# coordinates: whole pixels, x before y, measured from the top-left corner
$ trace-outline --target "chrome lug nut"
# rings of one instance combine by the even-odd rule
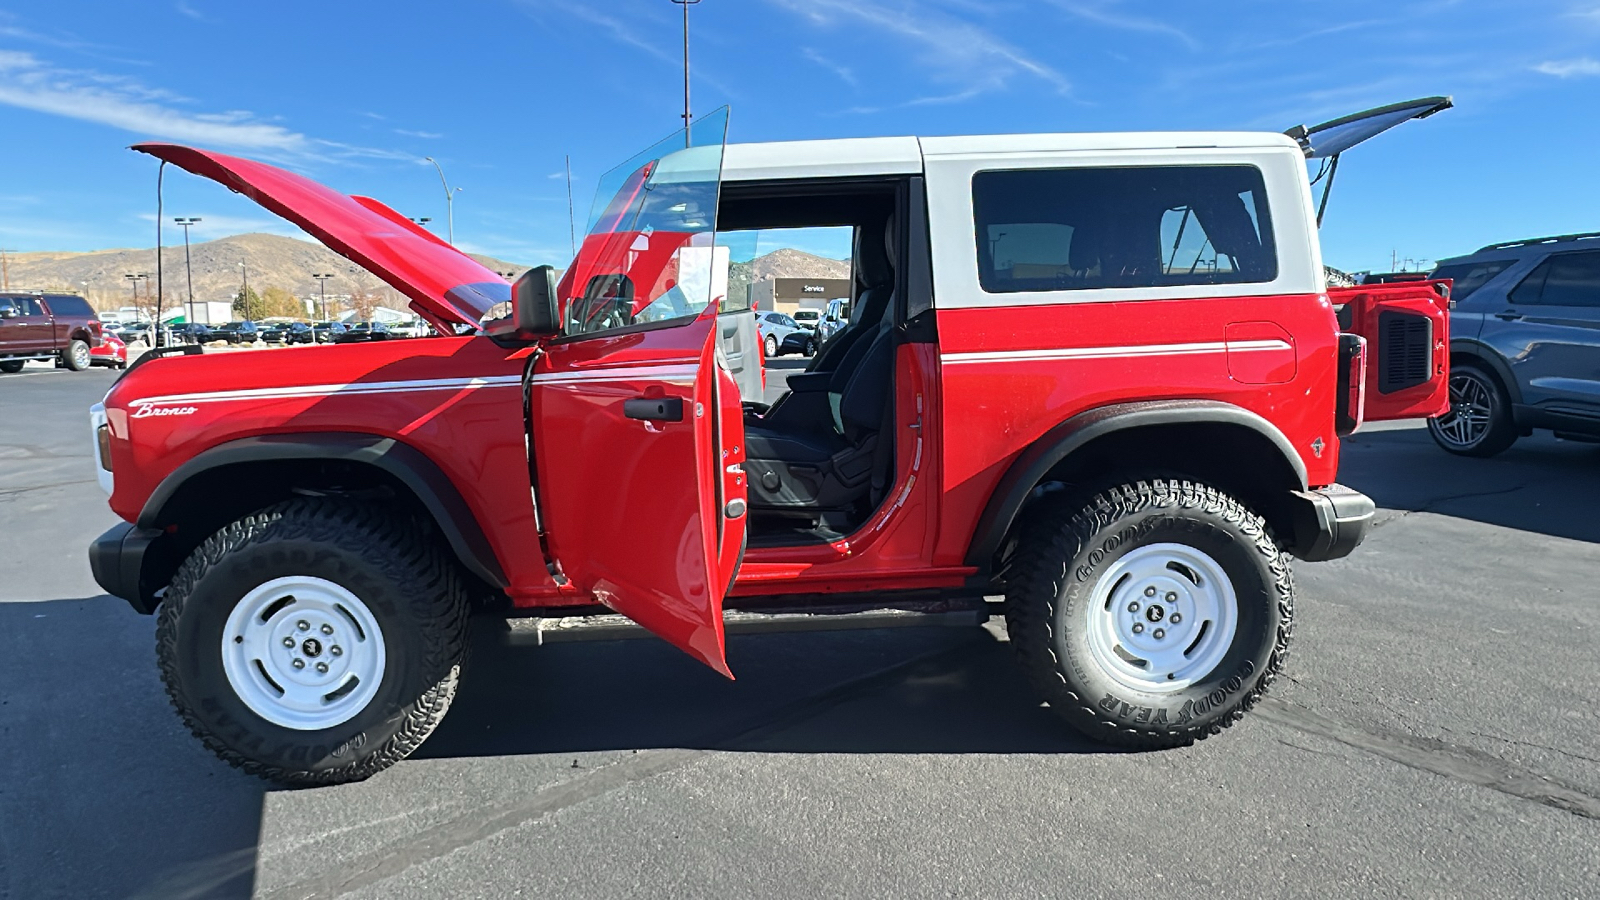
[[[1139,603],[1137,601],[1129,602],[1128,611],[1135,613],[1139,611],[1140,607]]]
[[[337,645],[332,645],[329,649],[330,654],[334,656],[338,656],[342,655],[342,648]]]
[[[1181,615],[1175,612],[1170,615],[1169,620],[1172,624],[1177,624],[1181,623],[1182,619]]]
[[[304,659],[297,658],[292,661],[292,666],[296,669],[303,669],[305,665]]]
[[[324,635],[332,635],[334,630],[330,624],[323,624],[320,629]]]
[[[1139,623],[1135,623],[1132,627],[1133,633],[1138,634],[1143,633],[1144,629],[1143,624]]]
[[[328,672],[329,668],[328,664],[324,662],[320,662],[316,664],[316,668],[319,674],[325,674]]]
[[[1178,599],[1177,593],[1173,592],[1168,592],[1165,598],[1167,603],[1176,603]]]
[[[298,630],[303,631],[309,630],[310,626],[308,622],[304,620],[297,621],[297,626]]]
[[[295,645],[295,640],[291,637],[285,636],[282,642],[285,647],[292,649]]]
[[[1164,629],[1157,628],[1153,632],[1153,637],[1159,640],[1164,639],[1165,635]]]
[[[1153,597],[1156,593],[1156,589],[1152,586],[1150,586],[1145,589],[1144,594],[1147,597]]]

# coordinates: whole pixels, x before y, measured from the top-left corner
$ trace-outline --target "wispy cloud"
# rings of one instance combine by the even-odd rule
[[[445,137],[442,133],[395,128],[394,132],[402,135],[424,139],[437,139]]]
[[[518,5],[530,16],[542,20],[553,14],[566,16],[603,30],[611,39],[635,48],[658,61],[681,69],[683,59],[666,48],[675,46],[675,40],[662,41],[662,29],[674,27],[658,13],[652,14],[640,10],[641,3],[630,4],[626,17],[611,15],[585,2],[571,2],[567,0],[517,0]],[[694,66],[694,80],[707,84],[726,96],[737,96],[737,91],[706,72],[701,65]]]
[[[851,69],[825,57],[813,48],[807,47],[802,49],[802,56],[806,59],[831,72],[852,87],[858,86],[859,82]]]
[[[1532,67],[1535,71],[1548,75],[1564,79],[1578,77],[1600,76],[1600,60],[1586,57],[1576,59],[1547,61]]]
[[[209,22],[213,21],[193,5],[185,0],[179,0],[175,5],[175,9],[181,14],[188,17],[201,22]]]
[[[1190,49],[1198,49],[1200,45],[1196,38],[1179,28],[1159,19],[1122,12],[1119,0],[1048,0],[1052,5],[1075,17],[1109,28],[1163,35],[1176,39]]]
[[[366,158],[413,159],[413,155],[313,138],[245,111],[197,112],[182,108],[193,101],[169,91],[120,76],[89,70],[60,68],[24,51],[0,50],[0,105],[105,125],[143,137],[255,152],[274,158]]]
[[[924,68],[930,80],[958,86],[954,92],[913,102],[947,102],[959,95],[973,96],[1005,87],[1015,76],[1025,75],[1044,82],[1063,95],[1072,89],[1069,80],[1057,69],[1033,57],[976,24],[924,4],[891,4],[878,0],[768,0],[820,26],[832,27],[848,23],[872,27],[919,47]]]

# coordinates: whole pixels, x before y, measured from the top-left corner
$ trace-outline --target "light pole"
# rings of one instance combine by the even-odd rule
[[[689,23],[689,7],[698,4],[702,0],[670,0],[674,3],[681,6],[683,10],[683,46],[684,68],[684,111],[682,116],[684,120],[686,135],[686,146],[690,143],[687,133],[691,123],[690,94]]]
[[[128,280],[132,287],[133,301],[133,305],[137,314],[139,307],[139,281],[148,279],[148,273],[126,273],[124,277]],[[154,336],[154,332],[152,329],[151,345],[153,346]]]
[[[184,232],[187,292],[187,320],[192,321],[194,317],[192,279],[192,272],[190,254],[189,227],[203,220],[198,217],[175,217],[174,222],[182,227]]]
[[[459,187],[451,189],[438,162],[433,157],[425,157],[425,160],[433,164],[441,179],[446,194],[447,206],[448,242],[453,246],[453,198],[454,194],[461,191]]]
[[[323,321],[327,321],[326,294],[326,280],[335,276],[331,274],[314,274],[311,276],[319,282],[320,298],[320,307],[321,311],[320,318]]]
[[[252,310],[249,298],[247,266],[245,262],[239,262],[238,265],[241,270],[242,278],[242,286],[240,294],[240,304],[243,309],[242,314],[247,318]]]

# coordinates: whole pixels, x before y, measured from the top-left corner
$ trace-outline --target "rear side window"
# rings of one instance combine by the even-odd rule
[[[66,295],[58,296],[52,295],[45,298],[47,303],[54,315],[61,317],[84,318],[92,318],[96,314],[83,298]]]
[[[1600,251],[1555,254],[1540,264],[1510,295],[1512,301],[1517,304],[1583,307],[1600,307]]]
[[[1043,169],[978,172],[972,180],[980,283],[986,292],[997,293],[1271,282],[1278,270],[1263,175],[1254,165]]]
[[[1452,279],[1451,297],[1457,300],[1465,299],[1516,261],[1514,260],[1493,260],[1476,262],[1442,265],[1436,268],[1428,277],[1435,280]]]

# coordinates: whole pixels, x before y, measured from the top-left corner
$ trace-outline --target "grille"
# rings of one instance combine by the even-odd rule
[[[1379,314],[1378,321],[1379,330],[1378,353],[1379,357],[1378,388],[1380,393],[1387,394],[1429,382],[1431,367],[1432,323],[1426,316],[1407,313],[1386,311]]]

